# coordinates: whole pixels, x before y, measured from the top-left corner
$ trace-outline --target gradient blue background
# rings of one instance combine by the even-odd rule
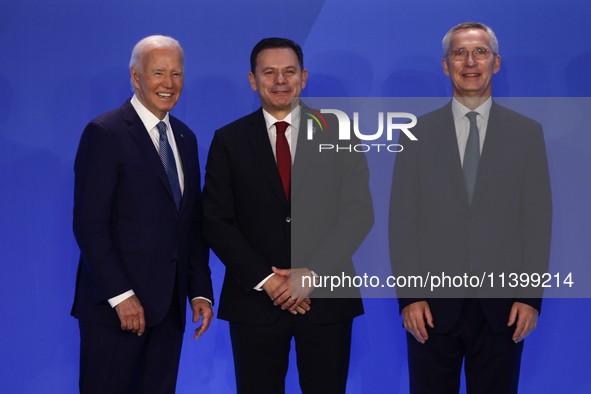
[[[157,1],[3,0],[0,9],[0,241],[2,320],[0,331],[0,392],[5,393],[77,393],[79,342],[77,322],[68,315],[73,297],[78,249],[71,231],[74,157],[82,129],[91,119],[122,104],[130,95],[128,63],[132,47],[143,37],[154,34],[171,35],[180,41],[186,52],[184,93],[173,112],[197,133],[203,167],[214,130],[258,108],[258,97],[251,90],[247,80],[249,51],[262,37],[287,36],[302,45],[309,77],[304,96],[430,96],[451,96],[451,84],[441,71],[441,39],[450,27],[472,19],[492,26],[499,40],[502,66],[493,83],[493,96],[524,97],[591,97],[591,36],[588,26],[591,16],[591,5],[578,0],[420,1],[335,1],[221,0],[214,2],[181,0]],[[587,299],[547,299],[536,331],[526,340],[520,386],[523,393],[591,393],[588,360],[591,344],[588,332],[591,302]],[[547,141],[555,208],[552,261],[589,262],[590,212],[588,203],[591,136],[585,124],[578,130]],[[350,393],[408,393],[405,337],[395,299],[366,299],[366,314],[355,321],[349,382]],[[178,393],[230,393],[235,391],[233,364],[227,323],[216,319],[205,336],[195,343],[190,335],[196,325],[189,323],[179,372]],[[214,256],[211,260],[216,297],[221,287],[224,267]],[[288,375],[288,393],[298,393],[297,372],[293,362]],[[375,197],[378,205],[387,202],[387,194]]]

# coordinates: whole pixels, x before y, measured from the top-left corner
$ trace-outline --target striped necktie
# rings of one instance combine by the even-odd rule
[[[157,124],[157,126],[160,136],[159,141],[159,154],[167,176],[172,192],[177,212],[180,210],[180,202],[182,197],[177,169],[175,159],[170,145],[168,142],[166,131],[167,127],[165,122],[161,121]]]

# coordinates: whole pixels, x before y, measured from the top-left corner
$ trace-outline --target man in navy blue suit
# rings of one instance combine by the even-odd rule
[[[130,65],[134,96],[120,108],[99,116],[87,125],[81,138],[75,162],[74,231],[81,253],[72,315],[78,319],[81,339],[80,388],[81,393],[174,393],[185,324],[187,295],[191,301],[194,322],[203,321],[194,336],[198,338],[207,330],[213,315],[212,307],[213,295],[208,260],[209,252],[202,239],[202,215],[199,166],[196,137],[188,127],[169,114],[178,100],[183,87],[184,67],[184,52],[176,40],[163,36],[150,36],[140,41],[133,50]]]
[[[424,277],[434,274],[463,277],[507,273],[542,274],[547,271],[550,251],[552,208],[550,181],[543,132],[540,124],[495,103],[491,98],[493,76],[500,68],[497,39],[491,29],[481,23],[465,23],[450,29],[443,41],[443,72],[451,79],[454,98],[448,105],[419,118],[413,133],[419,141],[411,141],[401,132],[400,143],[405,149],[397,154],[392,183],[389,238],[393,275]],[[541,294],[535,289],[511,289],[507,292],[498,292],[501,283],[491,286],[449,289],[436,295],[419,288],[397,288],[399,304],[407,337],[411,393],[458,393],[460,386],[460,373],[464,362],[468,393],[516,393],[524,338],[536,327],[541,305]]]

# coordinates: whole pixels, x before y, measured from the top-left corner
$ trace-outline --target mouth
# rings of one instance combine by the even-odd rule
[[[467,73],[462,75],[465,77],[477,77],[481,75],[480,73]]]
[[[157,93],[158,96],[162,98],[169,98],[173,95],[169,93]]]

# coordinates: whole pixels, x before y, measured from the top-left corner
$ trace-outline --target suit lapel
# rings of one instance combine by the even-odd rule
[[[157,174],[169,194],[170,198],[174,201],[174,200],[168,179],[159,155],[143,123],[137,114],[130,102],[127,101],[122,108],[124,118],[128,124],[128,131],[140,149],[143,153],[153,169]]]
[[[476,207],[479,200],[482,196],[489,180],[500,157],[504,146],[510,133],[509,123],[505,122],[505,118],[499,109],[499,106],[493,101],[487,126],[485,140],[478,168],[478,171],[474,194],[472,208]]]
[[[431,129],[435,131],[432,135],[438,151],[443,165],[447,170],[451,178],[452,183],[458,192],[464,204],[468,207],[468,199],[460,158],[454,120],[450,102],[449,104],[442,108],[440,116],[437,116],[436,124]]]
[[[178,125],[177,120],[173,117],[169,115],[169,119],[175,140],[179,155],[182,167],[183,173],[185,175],[184,190],[180,206],[179,213],[181,213],[185,207],[187,201],[190,201],[190,198],[185,198],[191,191],[191,182],[188,182],[186,175],[188,174],[187,165],[186,151],[185,140],[184,135],[180,132],[181,126]],[[170,190],[171,197],[174,201],[174,199],[172,195],[172,191]]]
[[[287,203],[287,201],[275,159],[272,150],[267,132],[265,120],[261,109],[251,115],[249,120],[251,127],[245,132],[258,161],[262,168],[265,175],[270,183],[272,188],[283,203]]]
[[[310,161],[314,147],[314,144],[306,138],[307,134],[307,120],[309,118],[304,111],[306,107],[302,106],[301,111],[299,130],[298,134],[297,147],[294,163],[292,168],[291,187],[291,194],[292,196],[296,195],[298,189],[301,184],[307,166]]]

